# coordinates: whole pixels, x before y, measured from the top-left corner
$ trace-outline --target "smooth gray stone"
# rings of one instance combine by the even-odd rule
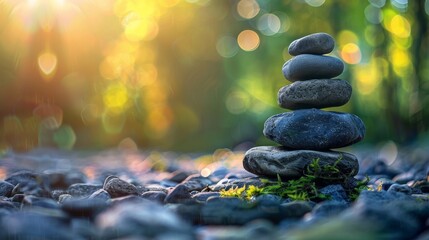
[[[295,110],[297,111],[283,113],[275,115],[266,120],[264,127],[263,134],[268,138],[284,146],[294,149],[321,150],[328,150],[328,149],[345,147],[360,141],[364,138],[365,132],[365,128],[364,124],[360,118],[352,114],[335,112],[324,111],[312,108],[314,109]]]
[[[332,151],[326,151],[324,152],[308,150],[291,150],[284,147],[264,146],[249,149],[245,154],[243,162],[243,167],[250,172],[261,176],[272,177],[280,176],[282,180],[300,178],[307,169],[309,164],[315,159],[319,159],[319,163],[321,166],[328,165],[333,165],[341,157],[341,161],[338,162],[337,167],[341,171],[342,175],[338,175],[338,179],[342,179],[345,177],[353,176],[357,174],[359,167],[357,158],[353,155],[348,153]]]
[[[313,108],[321,108],[341,106],[348,102],[352,93],[352,88],[347,81],[336,79],[315,79],[317,80],[297,81],[281,88],[278,93],[278,102],[281,107],[291,110]]]
[[[284,77],[291,82],[298,81],[314,79],[323,79],[336,77],[342,73],[344,69],[344,63],[339,59],[334,57],[328,56],[324,56],[308,54],[303,54],[295,57],[286,62],[283,66],[282,69]]]
[[[290,55],[294,56],[302,54],[315,54],[320,55],[330,53],[333,49],[335,45],[335,41],[332,36],[326,33],[315,33],[303,37],[293,41],[289,46],[288,51]]]
[[[106,181],[103,187],[104,190],[108,192],[111,197],[114,198],[121,197],[129,195],[137,195],[138,193],[136,186],[121,179],[117,178],[111,178],[110,180]]]

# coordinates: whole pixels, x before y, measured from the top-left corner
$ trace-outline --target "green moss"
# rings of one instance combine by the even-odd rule
[[[318,159],[314,159],[309,165],[305,174],[298,179],[294,180],[283,181],[278,174],[277,177],[277,181],[274,181],[266,179],[261,179],[263,186],[259,187],[253,185],[233,188],[226,190],[221,190],[220,193],[221,197],[237,197],[241,199],[250,200],[255,197],[264,194],[270,194],[279,196],[283,198],[289,198],[293,200],[302,200],[306,201],[310,200],[319,201],[329,199],[329,196],[320,193],[317,183],[321,180],[325,181],[327,179],[337,179],[342,174],[337,165],[342,160],[342,156],[333,163],[321,166]],[[358,182],[357,186],[349,191],[349,198],[354,201],[359,195],[361,191],[368,189],[367,184],[370,178],[367,178],[362,181]]]

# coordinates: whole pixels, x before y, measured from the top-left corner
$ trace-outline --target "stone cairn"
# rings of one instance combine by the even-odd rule
[[[267,119],[264,125],[263,133],[266,137],[283,146],[261,146],[253,148],[247,151],[242,164],[246,170],[257,175],[274,178],[278,175],[284,180],[299,178],[305,174],[313,160],[317,159],[321,168],[328,165],[336,167],[340,172],[320,177],[332,180],[340,180],[355,176],[358,172],[359,166],[356,156],[349,153],[330,150],[351,145],[363,139],[365,132],[365,126],[361,119],[353,114],[319,110],[323,108],[341,106],[347,103],[351,96],[352,88],[348,82],[340,79],[331,79],[343,73],[344,63],[338,58],[322,55],[330,53],[333,49],[336,41],[327,33],[315,33],[293,41],[288,48],[289,54],[295,56],[282,66],[283,76],[293,83],[283,87],[278,91],[278,102],[281,107],[292,111],[275,115]]]

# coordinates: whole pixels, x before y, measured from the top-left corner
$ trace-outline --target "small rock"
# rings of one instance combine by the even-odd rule
[[[63,194],[67,194],[67,191],[65,190],[55,190],[51,191],[51,198],[57,201],[59,200],[59,196]]]
[[[161,191],[146,191],[148,192],[144,192],[141,196],[142,198],[157,202],[162,203],[163,203],[167,195],[165,192]]]
[[[319,159],[319,166],[334,165],[337,160],[341,159],[336,166],[341,172],[341,174],[336,176],[319,176],[321,177],[341,179],[356,175],[359,167],[357,158],[353,155],[348,153],[332,151],[326,151],[324,152],[308,150],[290,150],[284,147],[261,146],[250,149],[246,152],[243,162],[243,166],[246,170],[255,174],[274,178],[278,175],[283,179],[288,179],[299,178],[307,169],[310,163],[315,159]]]
[[[54,200],[49,198],[39,197],[28,195],[26,196],[25,196],[22,202],[24,207],[37,207],[51,209],[59,209],[60,207],[58,203]]]
[[[96,224],[102,232],[100,239],[115,239],[119,238],[124,239],[151,239],[157,239],[157,236],[168,233],[181,235],[186,234],[189,239],[194,239],[193,233],[190,225],[183,221],[171,211],[155,203],[142,199],[140,199],[145,201],[121,203],[110,208],[97,216],[96,220]]]
[[[25,184],[29,182],[33,182],[36,184],[40,184],[42,181],[41,175],[30,171],[25,170],[19,171],[18,171],[11,174],[4,180],[14,185],[16,185],[20,183],[23,184]]]
[[[347,81],[336,79],[315,79],[317,80],[297,81],[281,88],[278,93],[278,102],[281,107],[293,110],[299,109],[316,108],[320,109],[321,108],[341,106],[348,102],[352,93],[352,88]]]
[[[87,198],[89,199],[68,199],[63,201],[61,206],[62,210],[66,212],[70,215],[76,217],[93,217],[104,210],[108,207],[108,205],[105,200],[99,199],[94,199],[96,198],[91,199]]]
[[[264,194],[257,196],[253,199],[252,203],[253,202],[259,205],[279,205],[282,201],[283,200],[282,197],[276,195],[270,194]]]
[[[206,202],[208,198],[213,197],[219,197],[220,195],[220,193],[218,192],[200,192],[202,193],[198,193],[192,196],[192,199],[194,199],[199,202]]]
[[[184,185],[191,191],[193,190],[200,191],[214,183],[209,179],[211,178],[203,177],[198,174],[193,174],[186,178],[181,184]]]
[[[281,209],[279,204],[275,205],[268,206],[266,205],[256,206],[253,204],[237,198],[210,197],[207,201],[207,203],[202,206],[200,220],[202,224],[213,225],[242,225],[250,222],[256,219],[265,219],[274,222],[278,222],[282,219],[283,215],[282,209]]]
[[[283,66],[282,69],[284,77],[291,82],[297,81],[301,81],[313,79],[327,79],[335,77],[339,75],[343,72],[344,68],[344,63],[339,59],[334,57],[328,56],[324,56],[308,54],[303,54],[295,57],[286,62]]]
[[[325,33],[314,33],[293,41],[289,46],[288,51],[290,55],[294,56],[302,54],[316,54],[320,55],[330,53],[333,49],[335,45],[335,41],[329,34]]]
[[[89,196],[89,199],[97,199],[107,201],[111,199],[111,197],[109,193],[103,189],[100,189],[96,191]]]
[[[180,183],[186,179],[186,178],[190,176],[190,174],[188,172],[180,170],[176,170],[176,171],[172,173],[170,178],[168,180],[172,181],[173,182]]]
[[[0,196],[9,197],[11,196],[12,192],[13,188],[14,190],[14,185],[8,182],[4,181],[0,181]]]
[[[96,191],[102,188],[103,187],[99,184],[95,184],[79,183],[75,183],[77,184],[73,184],[68,188],[67,192],[74,197],[87,197],[89,196]]]
[[[15,186],[14,190],[12,191],[12,195],[16,194],[17,193],[21,193],[38,196],[45,196],[43,197],[49,196],[49,192],[46,191],[42,184],[43,180],[40,174],[31,171],[23,170],[24,171],[19,171],[12,174],[8,176],[9,177],[5,179],[5,181],[10,183]]]
[[[350,201],[349,200],[345,190],[344,189],[342,185],[338,184],[332,184],[334,185],[329,185],[320,189],[319,188],[319,193],[327,196],[330,197],[330,200],[346,204]]]
[[[183,184],[179,184],[170,191],[167,195],[164,200],[165,203],[181,203],[192,202],[190,191],[191,190],[184,185]]]
[[[305,216],[305,220],[307,224],[317,223],[322,221],[326,221],[326,219],[332,217],[337,216],[348,208],[349,206],[348,204],[344,202],[332,201],[325,201],[318,204],[314,207],[310,215]]]
[[[359,196],[356,202],[356,204],[363,204],[361,205],[370,204],[382,205],[392,201],[399,200],[412,200],[414,199],[410,196],[400,192],[389,191],[391,192],[383,191],[362,191]]]
[[[82,172],[75,170],[71,171],[65,170],[47,170],[43,172],[43,178],[44,178],[47,185],[48,185],[49,189],[60,189],[64,190],[66,189],[73,184],[78,183],[85,183],[86,181],[86,177]]]
[[[388,189],[387,191],[390,192],[400,192],[405,194],[410,195],[413,193],[413,189],[409,186],[405,184],[392,184]]]
[[[48,216],[44,216],[40,214],[21,212],[0,218],[0,239],[51,239],[74,240],[79,240],[83,239],[83,238],[71,232],[68,228],[67,224],[61,219],[56,218]]]
[[[275,115],[266,120],[263,133],[268,138],[286,147],[297,149],[320,150],[324,150],[343,147],[356,143],[362,140],[365,134],[365,127],[361,119],[353,114],[336,112],[331,112],[314,109],[305,109]]]
[[[63,194],[59,196],[58,201],[60,203],[66,202],[65,201],[73,198],[73,196],[69,194]]]
[[[401,172],[397,170],[386,164],[386,163],[383,159],[377,158],[376,159],[370,158],[365,158],[361,163],[361,167],[360,174],[363,175],[383,175],[391,179],[397,175]]]
[[[305,201],[294,201],[292,202],[286,203],[282,203],[281,206],[282,211],[284,218],[299,218],[303,217],[306,213],[311,212],[313,207],[312,205]]]
[[[132,195],[136,195],[138,194],[137,189],[134,185],[127,182],[121,179],[117,178],[111,178],[109,181],[105,182],[104,187],[103,187],[109,194],[112,198],[123,197],[123,196]]]

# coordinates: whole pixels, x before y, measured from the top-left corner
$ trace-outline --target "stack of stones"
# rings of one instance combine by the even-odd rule
[[[278,103],[282,107],[293,111],[283,113],[275,115],[266,120],[263,133],[268,138],[283,146],[262,146],[253,148],[246,152],[243,162],[244,168],[248,171],[257,175],[268,177],[274,177],[278,175],[284,180],[302,177],[308,169],[309,164],[315,159],[319,159],[319,166],[334,165],[341,173],[329,177],[339,180],[356,175],[359,167],[357,157],[349,153],[330,150],[351,145],[363,139],[365,132],[365,127],[361,119],[353,114],[319,110],[323,108],[341,106],[347,103],[351,96],[352,88],[348,82],[340,79],[331,79],[343,73],[344,63],[338,58],[322,55],[330,53],[333,49],[336,41],[327,33],[315,33],[293,41],[289,47],[288,51],[294,57],[283,65],[283,74],[292,84],[282,87],[278,94]]]

